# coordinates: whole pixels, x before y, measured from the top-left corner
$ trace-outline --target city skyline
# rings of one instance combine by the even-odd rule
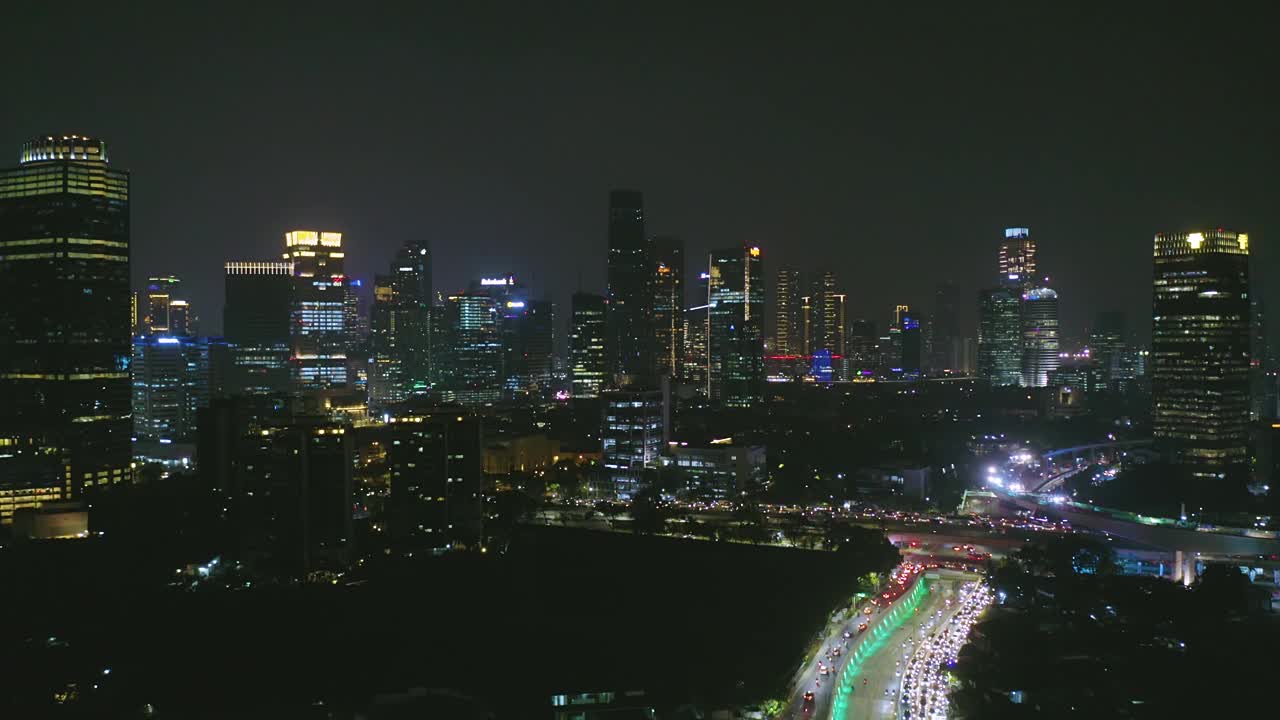
[[[328,227],[349,239],[351,274],[370,283],[405,240],[427,240],[436,251],[434,285],[453,292],[480,275],[515,271],[535,292],[566,308],[572,291],[605,292],[603,197],[611,188],[634,187],[646,192],[646,233],[682,236],[690,259],[741,241],[767,248],[771,269],[822,256],[849,285],[848,316],[881,319],[886,304],[927,305],[936,281],[954,276],[963,296],[975,297],[1004,227],[1032,227],[1063,302],[1064,335],[1082,335],[1098,310],[1124,309],[1133,331],[1145,337],[1146,243],[1164,228],[1231,227],[1250,232],[1263,255],[1279,219],[1265,190],[1272,153],[1258,142],[1277,117],[1275,99],[1237,90],[1260,86],[1271,50],[1248,39],[1254,26],[1228,15],[1150,17],[1134,9],[1112,9],[1104,24],[1087,8],[1060,16],[1038,8],[940,10],[900,49],[872,36],[834,42],[850,11],[780,21],[744,16],[735,32],[717,30],[710,10],[693,11],[679,29],[660,11],[615,23],[514,9],[506,20],[524,31],[475,40],[488,19],[475,10],[455,9],[446,16],[465,45],[436,30],[443,21],[388,23],[386,17],[291,16],[269,9],[253,27],[226,29],[238,52],[227,54],[198,40],[181,47],[143,35],[129,12],[66,31],[113,38],[123,57],[103,74],[96,92],[65,94],[39,78],[82,63],[90,43],[68,42],[69,52],[9,84],[9,100],[25,111],[0,120],[0,136],[18,139],[74,127],[112,142],[113,163],[140,178],[133,228],[133,286],[159,274],[184,277],[209,332],[220,330],[220,269],[227,258],[261,257],[273,250],[280,234],[296,227]],[[1148,114],[1181,98],[1225,96],[1236,101],[1231,113],[1165,112],[1154,129]],[[291,52],[303,36],[337,38],[350,29],[353,49],[333,56]],[[1193,38],[1210,29],[1239,39],[1231,56],[1211,62]],[[400,69],[422,73],[423,92],[407,95],[368,77],[395,77]],[[421,43],[388,29],[376,48],[360,31],[389,25],[425,28]],[[1175,56],[1150,57],[1137,50],[1156,37],[1191,49]],[[299,129],[287,109],[311,102],[333,108]],[[46,9],[23,8],[16,24],[40,27]],[[1077,47],[1083,31],[1100,33],[1101,53]],[[234,108],[216,100],[226,84],[244,90]],[[603,75],[619,79],[608,92],[581,94]],[[494,111],[527,94],[538,98],[513,113]],[[686,105],[685,119],[663,118],[661,107]],[[757,56],[749,39],[764,37],[773,50]],[[1121,56],[1121,72],[1104,71],[1104,56]],[[613,47],[648,47],[636,60]],[[879,8],[871,14],[892,23],[900,14]],[[154,88],[168,88],[162,107],[150,99]],[[966,307],[961,326],[976,327],[976,315]],[[216,75],[199,58],[221,56]],[[178,130],[200,142],[174,142]],[[962,17],[968,33],[951,37]],[[16,51],[37,40],[21,36]],[[467,94],[482,79],[486,91]]]

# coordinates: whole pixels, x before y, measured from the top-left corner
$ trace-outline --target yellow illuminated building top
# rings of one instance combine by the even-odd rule
[[[342,243],[342,233],[336,232],[323,232],[304,230],[296,230],[285,233],[286,247],[306,246],[341,247]]]

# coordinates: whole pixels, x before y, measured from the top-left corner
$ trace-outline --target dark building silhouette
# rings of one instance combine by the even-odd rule
[[[651,243],[654,266],[653,284],[654,294],[652,315],[655,334],[655,370],[660,377],[681,378],[684,360],[685,264],[684,242],[678,238],[668,237],[654,237]]]
[[[130,174],[109,166],[105,141],[77,135],[48,135],[23,144],[18,167],[0,170],[0,440],[6,446],[0,461],[0,483],[17,486],[34,484],[57,489],[61,495],[75,497],[87,488],[127,481],[131,478],[131,422],[129,360],[131,351],[130,232]]]
[[[712,252],[710,268],[710,334],[709,339],[711,399],[727,407],[748,408],[762,401],[765,381],[763,349],[764,300],[765,290],[760,247],[744,245]]]
[[[439,551],[476,547],[481,543],[483,524],[482,486],[483,472],[483,422],[474,414],[445,410],[398,416],[392,423],[372,430],[386,449],[391,482],[390,523],[394,534],[418,547],[425,546]]]
[[[634,381],[649,382],[654,374],[655,337],[653,331],[653,263],[649,244],[644,232],[643,194],[637,191],[615,190],[609,194],[609,208],[607,282],[607,343],[608,371],[615,382],[627,377]]]
[[[228,390],[234,394],[254,394],[287,392],[290,387],[290,315],[293,293],[293,265],[288,262],[248,262],[226,262],[224,286],[224,338],[231,347],[231,367],[229,371]]]

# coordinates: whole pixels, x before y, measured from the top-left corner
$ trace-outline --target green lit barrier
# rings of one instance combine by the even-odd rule
[[[881,619],[874,628],[868,630],[869,636],[860,643],[850,658],[841,675],[833,704],[832,715],[833,720],[843,720],[846,716],[851,695],[863,665],[886,645],[890,636],[905,623],[918,607],[921,601],[928,592],[926,579],[920,578],[911,592],[897,603],[887,616]]]

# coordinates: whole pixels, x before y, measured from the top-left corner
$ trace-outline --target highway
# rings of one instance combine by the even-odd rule
[[[856,683],[846,717],[832,720],[864,720],[897,718],[896,707],[900,690],[900,675],[922,636],[931,627],[941,627],[939,623],[946,623],[959,609],[960,603],[954,602],[961,584],[979,579],[976,575],[945,570],[940,570],[938,580],[930,580],[930,592],[920,604],[916,613],[897,631],[889,638],[889,642],[877,653],[865,661],[861,678]]]

